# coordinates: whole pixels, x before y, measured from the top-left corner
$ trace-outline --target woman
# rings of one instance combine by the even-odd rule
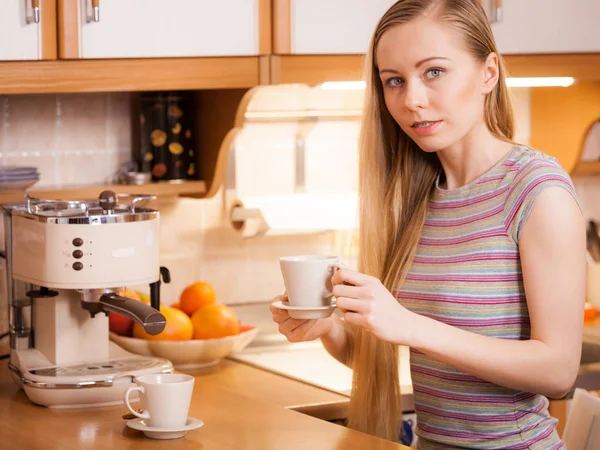
[[[505,70],[484,12],[476,0],[400,0],[389,9],[377,26],[367,59],[367,83],[360,149],[360,205],[359,272],[342,268],[332,278],[338,308],[344,312],[344,321],[335,316],[315,321],[298,321],[272,307],[273,318],[290,341],[321,339],[329,354],[354,369],[353,389],[348,426],[389,439],[397,439],[399,419],[397,345],[411,347],[411,369],[420,448],[555,449],[563,446],[555,430],[556,420],[549,416],[547,397],[561,397],[571,388],[577,374],[581,347],[585,275],[585,227],[570,179],[554,159],[513,142],[513,116],[505,79]]]

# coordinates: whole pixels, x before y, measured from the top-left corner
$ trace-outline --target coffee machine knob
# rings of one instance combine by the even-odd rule
[[[111,213],[115,208],[117,204],[117,196],[113,191],[109,190],[104,190],[99,196],[99,204],[102,209],[104,213]]]

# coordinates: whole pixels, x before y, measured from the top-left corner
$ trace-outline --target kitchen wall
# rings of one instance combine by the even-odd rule
[[[194,199],[162,198],[156,203],[161,212],[161,263],[171,269],[173,281],[170,285],[163,285],[164,300],[166,304],[176,302],[181,289],[195,280],[207,280],[215,286],[219,300],[225,303],[238,303],[264,301],[283,291],[277,259],[280,255],[315,253],[340,255],[345,263],[354,266],[355,236],[350,232],[326,232],[312,235],[294,236],[272,236],[244,239],[230,227],[223,205],[222,192],[214,198],[200,200]],[[97,184],[109,179],[130,157],[132,144],[130,114],[130,95],[126,93],[101,93],[100,94],[36,95],[0,96],[0,165],[25,164],[39,166],[42,176],[39,186],[60,186],[78,184]],[[529,142],[530,118],[530,91],[526,89],[513,89],[517,118],[517,141],[525,144]],[[586,213],[600,218],[600,206],[594,200],[600,193],[600,179],[588,178],[576,181]],[[7,312],[3,305],[0,309],[0,317]]]
[[[103,183],[125,161],[129,159],[131,151],[130,112],[130,95],[126,93],[97,94],[60,94],[0,96],[0,165],[37,165],[42,177],[36,187]]]

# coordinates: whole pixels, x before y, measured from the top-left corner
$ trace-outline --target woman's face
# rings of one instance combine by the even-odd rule
[[[443,23],[426,18],[391,28],[382,35],[376,51],[376,59],[387,108],[394,119],[405,133],[417,143],[423,151],[434,152],[449,148],[460,142],[479,125],[484,123],[484,96],[491,91],[497,82],[497,57],[492,53],[484,63],[476,61],[466,48],[459,33]]]

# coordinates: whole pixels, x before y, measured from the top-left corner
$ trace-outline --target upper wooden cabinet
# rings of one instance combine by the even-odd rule
[[[59,0],[59,57],[66,59],[150,58],[173,57],[238,56],[250,56],[270,53],[270,43],[271,22],[270,0]]]
[[[600,52],[600,33],[598,29],[600,14],[600,0],[578,0],[574,2],[566,0],[484,0],[484,5],[488,8],[493,30],[500,52],[504,54],[534,54],[587,53]],[[496,19],[496,6],[500,6],[500,16]]]
[[[274,53],[281,54],[315,55],[320,54],[364,54],[368,49],[371,37],[379,20],[384,13],[396,0],[273,0],[274,42]]]
[[[57,54],[56,35],[56,0],[1,0],[0,5],[0,60],[13,61],[55,59]]]

